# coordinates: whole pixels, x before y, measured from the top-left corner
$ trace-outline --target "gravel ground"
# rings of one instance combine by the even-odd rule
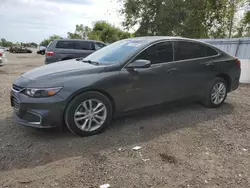
[[[142,188],[147,187],[154,188],[169,187],[206,188],[250,188],[250,85],[241,85],[239,89],[229,95],[225,105],[218,109],[208,109],[198,104],[187,104],[174,107],[167,106],[150,109],[144,112],[120,118],[114,121],[107,131],[99,135],[83,138],[75,136],[67,131],[62,133],[55,130],[39,130],[16,125],[13,120],[9,99],[9,92],[12,81],[22,73],[44,64],[44,56],[34,54],[7,54],[8,64],[0,68],[0,102],[1,106],[0,111],[0,187],[40,187],[56,187],[61,188],[72,187],[98,187],[102,184],[108,183],[114,188]],[[142,146],[138,152],[131,149],[135,146]]]

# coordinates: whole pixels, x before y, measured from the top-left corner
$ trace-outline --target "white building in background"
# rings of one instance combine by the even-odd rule
[[[250,83],[250,38],[235,38],[233,39],[198,39],[201,41],[206,42],[217,47],[218,48],[238,58],[241,62],[241,73],[240,82],[243,83]]]

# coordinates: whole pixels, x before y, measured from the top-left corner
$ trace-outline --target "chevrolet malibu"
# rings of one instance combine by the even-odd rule
[[[178,37],[140,37],[129,39],[121,40],[95,52],[85,58],[81,58],[59,62],[37,68],[18,77],[13,83],[11,93],[11,105],[14,109],[14,114],[18,124],[39,128],[49,128],[66,125],[72,133],[82,136],[87,136],[99,133],[105,129],[110,123],[113,117],[119,114],[127,112],[132,110],[178,100],[190,97],[194,97],[208,107],[216,108],[222,105],[228,93],[238,88],[241,69],[239,60],[220,50],[211,45],[194,40]]]

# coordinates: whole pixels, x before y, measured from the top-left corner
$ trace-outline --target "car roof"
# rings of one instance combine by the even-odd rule
[[[143,41],[147,43],[148,41],[148,43],[155,42],[163,40],[182,40],[187,41],[200,42],[200,41],[193,39],[187,38],[176,36],[147,36],[143,37],[138,37],[125,39],[125,40],[134,41]]]
[[[103,43],[104,42],[94,40],[90,40],[80,39],[59,39],[57,40],[53,40],[56,41],[77,41],[75,42],[80,41],[93,42],[99,42]]]
[[[139,43],[139,41],[144,43],[144,44],[148,45],[152,43],[158,42],[166,40],[170,40],[174,41],[175,40],[179,40],[189,42],[193,42],[202,44],[213,48],[222,53],[222,51],[218,48],[210,44],[203,41],[197,40],[198,39],[193,39],[177,36],[147,36],[143,37],[139,37],[124,39],[126,42],[126,40],[129,41],[136,41],[134,42],[138,41]]]

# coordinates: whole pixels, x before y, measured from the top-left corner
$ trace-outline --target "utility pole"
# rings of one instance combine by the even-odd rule
[[[230,19],[229,34],[229,38],[231,38],[232,34],[233,21],[235,12],[235,0],[231,0],[230,2],[231,6],[231,12],[232,10]]]

